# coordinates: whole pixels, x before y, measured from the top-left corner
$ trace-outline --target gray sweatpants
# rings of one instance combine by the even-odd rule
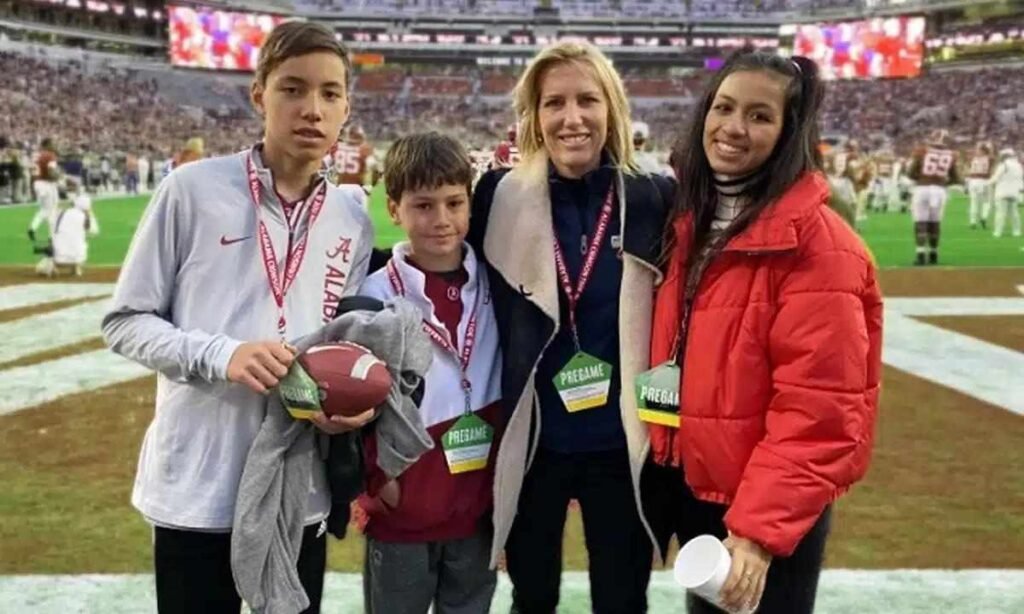
[[[496,586],[496,572],[488,567],[493,530],[481,528],[470,538],[440,542],[398,543],[384,542],[368,538],[364,566],[364,590],[365,612],[369,614],[427,614],[433,604],[433,614],[488,614]]]

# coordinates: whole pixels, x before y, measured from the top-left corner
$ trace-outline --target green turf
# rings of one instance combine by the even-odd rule
[[[1024,239],[1005,236],[996,240],[989,231],[969,229],[967,217],[967,200],[963,194],[953,191],[942,228],[941,250],[941,264],[949,266],[1024,266]],[[101,229],[100,235],[89,240],[90,263],[96,265],[116,265],[122,262],[135,229],[147,201],[146,197],[100,199],[94,206]],[[914,255],[912,222],[908,214],[892,213],[873,214],[860,228],[881,267],[898,267],[910,265]],[[37,259],[32,252],[24,231],[37,209],[23,206],[0,208],[0,264],[31,264]],[[370,214],[375,226],[377,245],[386,247],[401,239],[403,235],[387,216],[383,186],[378,184],[371,196]]]
[[[89,239],[89,263],[93,265],[118,265],[122,263],[144,210],[149,200],[148,196],[100,198],[94,202],[94,209],[101,233]],[[34,206],[22,206],[0,207],[0,264],[33,264],[40,258],[33,253],[25,231],[38,208]],[[379,246],[387,247],[404,238],[404,234],[389,218],[386,211],[386,199],[383,185],[378,185],[371,194],[370,211],[376,233],[376,241]],[[46,235],[42,225],[38,242],[42,243]]]
[[[1024,239],[1010,236],[1007,229],[1001,238],[992,237],[991,222],[987,229],[970,229],[968,218],[968,199],[963,193],[952,191],[941,229],[940,248],[940,264],[950,266],[1024,266]],[[881,267],[898,267],[910,265],[914,259],[913,222],[908,214],[894,213],[872,213],[868,220],[861,223],[860,229]]]

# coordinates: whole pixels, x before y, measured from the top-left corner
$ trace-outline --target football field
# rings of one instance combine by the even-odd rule
[[[1008,230],[1002,238],[994,238],[989,230],[969,229],[966,198],[962,193],[953,191],[942,229],[940,265],[957,267],[1000,266],[1024,266],[1024,239],[1008,237]],[[148,200],[146,196],[100,198],[93,206],[102,232],[89,241],[89,261],[91,265],[120,265]],[[913,257],[913,226],[909,214],[894,213],[874,213],[862,227],[862,233],[882,267],[899,267],[911,264]],[[25,231],[36,210],[35,205],[20,205],[11,207],[0,207],[0,264],[32,264],[37,259],[32,253]],[[387,217],[383,185],[378,185],[371,195],[370,213],[374,223],[378,246],[389,246],[403,238],[402,232]]]
[[[861,231],[878,262],[886,306],[884,387],[873,463],[868,477],[837,504],[818,611],[827,613],[1024,613],[1024,366],[1024,240],[968,228],[965,198],[955,192],[946,213],[938,267],[913,268],[912,224],[906,213],[873,214]],[[34,276],[30,266],[36,259],[24,231],[36,209],[30,206],[0,207],[0,535],[0,612],[154,612],[149,529],[128,502],[139,446],[153,411],[154,376],[105,350],[98,331],[117,273],[146,202],[146,197],[99,199],[94,206],[102,233],[90,241],[90,264],[83,277],[46,280]],[[354,531],[346,541],[331,540],[325,612],[360,612],[362,541]],[[589,612],[581,523],[574,512],[566,534],[562,613]],[[682,612],[681,597],[666,572],[657,572],[650,588],[653,614]],[[381,193],[375,193],[370,209],[380,246],[390,245],[402,235],[387,217]],[[493,611],[507,612],[508,584],[504,577]]]

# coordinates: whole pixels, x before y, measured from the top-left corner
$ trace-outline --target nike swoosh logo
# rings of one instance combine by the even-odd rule
[[[225,246],[230,245],[235,243],[249,239],[252,236],[244,236],[239,238],[229,239],[224,234],[220,239],[220,245]]]

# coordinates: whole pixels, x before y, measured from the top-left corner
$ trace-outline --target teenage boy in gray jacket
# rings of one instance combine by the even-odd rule
[[[160,184],[139,227],[117,285],[112,311],[103,319],[103,334],[112,350],[158,371],[156,410],[142,447],[131,503],[154,525],[154,554],[159,612],[239,612],[240,602],[231,574],[230,547],[233,514],[242,469],[267,407],[264,396],[287,371],[295,351],[286,341],[307,335],[331,320],[340,297],[356,292],[366,274],[373,241],[371,223],[364,212],[358,190],[339,189],[323,180],[321,162],[348,117],[349,62],[346,48],[323,25],[293,21],[276,27],[264,44],[250,94],[265,125],[264,141],[238,154],[198,161],[177,169]],[[319,611],[326,551],[323,523],[331,504],[322,462],[316,458],[310,482],[305,532],[297,567],[312,612]],[[322,431],[333,434],[360,427],[374,416],[371,410],[355,418],[316,416],[313,421]]]

